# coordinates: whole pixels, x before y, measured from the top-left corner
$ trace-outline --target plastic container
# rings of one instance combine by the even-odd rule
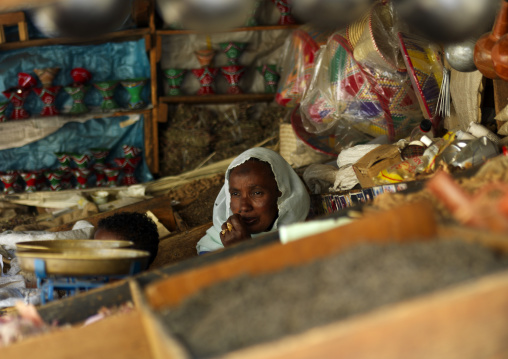
[[[429,119],[425,119],[421,121],[419,126],[415,127],[412,131],[410,135],[410,141],[415,141],[420,140],[422,136],[426,136],[433,139],[432,123]]]
[[[444,140],[441,138],[439,138],[435,141],[427,136],[425,135],[421,137],[421,142],[423,142],[427,148],[421,157],[422,163],[417,167],[416,172],[421,173],[428,171],[433,171],[435,167],[435,161],[436,157],[440,151],[440,149],[443,144]]]

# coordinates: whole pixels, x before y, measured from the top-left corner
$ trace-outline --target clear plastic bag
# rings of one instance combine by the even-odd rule
[[[377,43],[384,39],[384,46],[393,49],[393,67],[386,60],[384,65],[379,65],[380,61],[373,61],[372,56],[363,57],[363,64],[356,60],[352,48],[350,42],[338,32],[330,37],[326,45],[319,53],[309,86],[301,102],[301,112],[304,125],[308,132],[322,135],[326,133],[335,136],[338,152],[353,145],[367,142],[382,135],[387,135],[391,142],[404,137],[422,120],[422,115],[407,73],[397,66],[404,66],[397,55],[398,49],[396,40],[391,32],[383,28],[384,32],[377,35]]]
[[[278,66],[280,69],[281,76],[279,82],[276,98],[277,103],[283,106],[291,108],[299,104],[303,94],[307,87],[313,71],[316,54],[322,44],[323,46],[332,32],[315,29],[309,25],[304,25],[298,29],[286,40]]]

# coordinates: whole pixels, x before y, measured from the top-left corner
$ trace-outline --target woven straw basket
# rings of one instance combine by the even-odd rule
[[[373,6],[367,17],[350,26],[348,40],[353,45],[354,51],[354,57],[356,61],[363,65],[367,65],[379,69],[384,69],[390,72],[394,70],[403,72],[406,68],[401,54],[399,50],[397,39],[392,33],[393,23],[393,17],[389,6],[379,3]]]

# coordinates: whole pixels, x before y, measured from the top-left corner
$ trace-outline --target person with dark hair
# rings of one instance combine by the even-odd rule
[[[133,249],[148,251],[150,254],[147,268],[153,262],[158,253],[159,237],[157,226],[153,220],[145,213],[129,212],[121,212],[102,219],[98,222],[97,229],[94,235],[94,239],[111,239],[133,241]]]

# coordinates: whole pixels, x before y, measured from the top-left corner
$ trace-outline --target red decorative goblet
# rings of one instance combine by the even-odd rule
[[[25,183],[25,192],[30,193],[32,193],[36,191],[36,187],[37,177],[38,175],[37,171],[22,171],[19,173]]]
[[[44,191],[49,189],[47,179],[45,175],[45,173],[48,171],[45,169],[35,170],[36,174],[36,184],[35,184],[37,192],[38,191]]]
[[[115,163],[121,167],[123,171],[124,175],[122,182],[123,185],[127,186],[139,183],[138,182],[134,175],[137,166],[141,160],[141,156],[129,159],[125,158],[114,158]]]
[[[272,0],[273,4],[274,3],[281,14],[281,15],[278,22],[279,25],[283,25],[296,24],[296,20],[295,19],[291,14],[291,8],[290,1],[288,0]]]
[[[245,67],[240,65],[232,65],[230,66],[221,67],[222,74],[226,79],[228,81],[229,87],[227,91],[230,94],[238,94],[243,93],[239,86],[239,82],[245,71]]]
[[[10,120],[20,120],[25,119],[30,117],[30,113],[23,108],[24,103],[30,92],[30,90],[21,88],[14,87],[9,89],[2,92],[9,100],[13,105],[13,109],[10,116]]]
[[[216,94],[212,86],[216,76],[218,72],[217,68],[204,67],[206,68],[194,69],[191,70],[194,75],[199,81],[201,86],[196,95],[205,95]]]
[[[87,188],[87,182],[89,177],[91,173],[91,170],[87,168],[75,168],[71,169],[73,175],[75,176],[77,183],[75,188],[78,189],[83,189]]]
[[[4,184],[4,188],[3,192],[6,194],[11,194],[15,193],[14,187],[13,186],[16,181],[18,178],[18,173],[15,171],[10,170],[12,171],[0,172],[0,181]]]
[[[101,187],[106,185],[107,183],[105,171],[106,167],[106,165],[102,163],[95,163],[93,166],[94,172],[96,176],[96,187]]]
[[[106,167],[105,169],[104,167],[104,172],[107,178],[107,184],[105,184],[109,187],[113,187],[117,186],[118,180],[119,175],[121,170],[121,167]]]
[[[43,102],[43,108],[40,114],[42,116],[54,116],[59,114],[59,112],[56,108],[55,103],[55,99],[58,92],[61,88],[61,86],[49,86],[51,87],[34,88],[33,90],[36,94]]]

